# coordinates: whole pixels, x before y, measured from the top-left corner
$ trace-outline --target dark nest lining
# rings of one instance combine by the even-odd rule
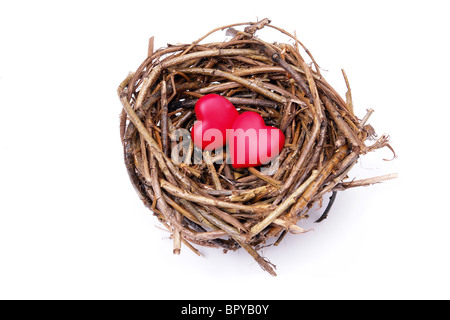
[[[287,232],[300,233],[304,231],[296,223],[301,219],[308,218],[307,212],[316,202],[320,204],[324,195],[352,187],[368,185],[396,177],[391,175],[356,181],[345,182],[348,172],[361,155],[386,146],[390,148],[386,134],[375,140],[375,129],[366,123],[373,109],[360,121],[353,112],[350,87],[344,70],[343,74],[348,89],[345,100],[325,81],[316,62],[311,54],[295,36],[270,24],[268,18],[258,22],[237,24],[217,28],[191,44],[170,45],[153,51],[153,37],[149,45],[148,57],[134,73],[130,73],[117,89],[123,106],[120,129],[126,167],[132,183],[141,199],[173,236],[175,254],[179,254],[182,244],[199,254],[196,245],[235,250],[242,247],[270,274],[275,275],[274,265],[256,251],[261,247],[279,243]],[[286,143],[270,175],[262,174],[261,168],[235,169],[223,159],[228,155],[204,152],[201,164],[192,159],[203,152],[188,142],[181,157],[179,148],[180,144],[177,129],[191,129],[195,120],[194,105],[198,98],[211,92],[224,96],[242,112],[251,110],[261,114],[267,125],[279,127],[286,136]],[[255,36],[256,32],[264,27],[273,28],[292,38],[292,44],[268,43]],[[224,42],[200,44],[209,34],[225,29],[232,39]],[[246,26],[242,32],[233,28],[239,26]],[[306,62],[300,52],[311,61]]]

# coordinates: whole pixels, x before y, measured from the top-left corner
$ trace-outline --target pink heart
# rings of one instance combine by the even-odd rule
[[[233,168],[253,167],[268,163],[272,160],[277,157],[283,148],[285,141],[285,137],[282,131],[274,127],[266,126],[262,116],[255,112],[249,111],[243,113],[237,117],[232,126],[228,141]]]
[[[191,136],[195,145],[203,150],[212,150],[220,148],[227,143],[227,129],[231,128],[234,121],[239,115],[239,114],[234,105],[225,98],[216,94],[209,94],[200,98],[195,105],[195,112],[198,120],[194,124],[191,132]]]

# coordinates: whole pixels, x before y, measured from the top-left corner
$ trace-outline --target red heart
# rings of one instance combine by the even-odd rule
[[[285,137],[282,131],[274,127],[266,126],[262,116],[255,112],[249,111],[241,114],[234,122],[230,134],[228,144],[229,142],[231,160],[234,168],[253,167],[268,163],[280,154],[285,142]]]
[[[195,111],[198,120],[194,124],[191,133],[192,138],[196,146],[204,150],[212,150],[220,148],[226,144],[228,136],[227,135],[227,129],[231,128],[234,121],[239,115],[239,114],[234,105],[225,98],[216,94],[209,94],[202,97],[196,102]]]

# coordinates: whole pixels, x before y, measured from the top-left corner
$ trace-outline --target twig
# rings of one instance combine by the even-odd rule
[[[248,169],[252,174],[265,181],[271,185],[277,188],[278,188],[281,186],[281,182],[272,178],[269,176],[263,174],[255,168],[253,167],[248,168]]]
[[[148,57],[151,57],[153,55],[154,51],[154,36],[153,36],[149,39],[148,48]]]
[[[371,116],[373,114],[374,110],[370,108],[371,109],[367,109],[367,112],[363,119],[361,121],[359,125],[359,128],[363,128]]]
[[[264,271],[266,271],[273,276],[277,276],[277,275],[274,269],[276,266],[271,263],[266,259],[262,257],[258,254],[256,250],[254,250],[251,246],[246,243],[241,241],[237,241],[255,260],[260,266]]]
[[[216,171],[212,160],[209,151],[204,151],[203,154],[203,156],[209,172],[210,174],[216,189],[218,190],[222,190],[223,189],[220,181]]]
[[[350,111],[354,116],[354,110],[352,97],[351,90],[348,78],[346,74],[344,69],[341,69],[346,85],[347,89],[346,96],[346,100],[349,112]]]
[[[164,79],[161,83],[161,121],[162,141],[163,151],[166,156],[169,156],[169,144],[168,123],[168,114],[167,93],[166,82]]]
[[[262,212],[266,212],[271,209],[266,209],[261,207],[241,205],[239,204],[231,203],[219,200],[216,200],[193,194],[187,192],[183,190],[176,187],[165,180],[161,179],[160,182],[161,187],[173,195],[183,198],[187,200],[206,205],[216,206],[224,208],[234,209],[245,212],[255,213]]]
[[[233,74],[216,69],[192,68],[188,68],[186,69],[179,69],[178,71],[185,73],[199,74],[225,78],[231,81],[234,81],[241,84],[246,87],[271,99],[279,103],[284,103],[288,100],[282,96],[276,94],[271,91],[264,88],[256,83],[234,75]]]
[[[319,223],[326,219],[327,218],[330,211],[335,200],[337,193],[337,191],[333,191],[332,194],[329,199],[329,203],[328,203],[326,208],[324,212],[315,222],[315,223]]]
[[[250,231],[249,236],[253,237],[258,234],[288,209],[292,205],[296,202],[297,199],[316,178],[320,172],[314,170],[311,175],[308,180],[307,180],[298,188],[281,204],[273,211],[262,221],[252,227]]]
[[[398,178],[398,174],[396,173],[391,173],[393,174],[388,174],[376,177],[358,180],[347,182],[343,182],[336,185],[335,190],[343,190],[356,187],[368,186],[390,180]]]
[[[325,180],[330,174],[337,165],[339,163],[344,159],[348,151],[348,146],[344,144],[336,153],[328,162],[320,172],[317,177],[315,181],[309,185],[307,189],[303,195],[291,210],[287,216],[286,214],[286,219],[295,218],[306,206],[312,199],[322,185]]]

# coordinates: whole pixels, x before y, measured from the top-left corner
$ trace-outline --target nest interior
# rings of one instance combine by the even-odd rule
[[[196,245],[215,247],[231,250],[242,248],[250,254],[264,270],[275,276],[274,265],[257,252],[262,246],[278,244],[288,232],[300,233],[304,230],[297,225],[299,220],[308,218],[308,210],[326,195],[352,187],[366,185],[392,178],[388,176],[358,181],[344,182],[349,171],[361,155],[376,149],[388,146],[388,137],[384,135],[377,139],[374,129],[366,122],[372,110],[362,119],[357,118],[353,111],[350,87],[344,71],[343,75],[348,89],[345,100],[326,82],[309,50],[292,34],[271,24],[267,18],[254,23],[235,24],[214,29],[193,43],[172,45],[154,51],[152,37],[149,43],[148,56],[135,72],[129,74],[118,88],[118,94],[123,106],[120,123],[120,131],[126,167],[132,183],[143,202],[172,234],[175,254],[179,254],[182,244],[200,255]],[[199,97],[211,93],[220,94],[234,104],[239,112],[252,111],[260,113],[267,125],[278,127],[285,135],[287,142],[273,166],[235,169],[226,161],[227,153],[203,152],[177,134],[181,129],[190,130],[196,120],[194,106]],[[292,39],[290,44],[265,42],[256,35],[261,28],[273,28]],[[230,40],[214,43],[202,43],[209,34],[227,29]],[[193,161],[200,156],[202,161]]]

